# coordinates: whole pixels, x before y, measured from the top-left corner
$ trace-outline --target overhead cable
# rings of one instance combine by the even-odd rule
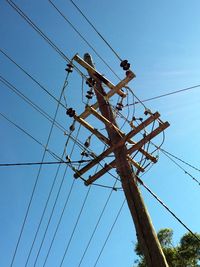
[[[128,106],[134,105],[142,102],[143,103],[149,101],[150,101],[161,98],[175,94],[180,93],[186,91],[187,91],[200,87],[200,85],[197,85],[193,86],[181,89],[174,91],[164,94],[157,96],[142,100],[138,101],[136,101],[133,103],[126,105],[125,106],[125,107]]]
[[[106,44],[111,50],[120,61],[122,61],[121,57],[118,54],[112,47],[108,42],[103,36],[97,29],[93,24],[86,16],[82,11],[75,3],[74,1],[70,0],[70,1],[79,12],[89,24],[100,37]]]

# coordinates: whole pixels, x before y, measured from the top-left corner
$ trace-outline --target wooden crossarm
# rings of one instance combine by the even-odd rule
[[[115,93],[117,93],[122,97],[126,97],[126,95],[122,90],[121,92],[121,88],[125,86],[129,81],[135,77],[135,75],[133,74],[129,76],[129,78],[125,77],[129,80],[125,83],[122,83],[122,81],[116,90],[114,83],[113,85],[107,78],[106,78],[100,73],[96,70],[90,65],[76,54],[73,59],[77,62],[83,67],[90,73],[97,78],[112,90],[115,89]]]
[[[84,120],[75,114],[73,117],[73,118],[81,124],[91,132],[97,136],[97,138],[98,138],[105,143],[109,145],[110,145],[110,140],[102,134],[96,129]]]
[[[97,164],[102,160],[116,149],[123,145],[124,145],[124,143],[130,139],[136,134],[139,132],[156,119],[161,115],[157,112],[153,114],[143,122],[132,130],[125,136],[116,144],[110,147],[102,153],[92,161],[80,170],[75,173],[73,177],[77,178],[86,172],[91,168]]]
[[[122,135],[122,134],[118,127],[112,123],[106,118],[95,110],[93,107],[88,105],[87,107],[86,105],[86,110],[88,109],[94,116],[100,120],[106,125],[109,127],[114,129]]]
[[[139,170],[142,172],[143,172],[146,170],[141,166],[134,160],[128,155],[127,156],[128,161],[132,164]]]
[[[146,143],[152,139],[161,132],[168,127],[169,127],[169,123],[168,122],[164,122],[166,123],[160,124],[157,128],[142,139],[137,143],[134,145],[129,149],[128,148],[127,154],[132,154],[132,153],[140,148]],[[103,175],[108,171],[112,169],[115,165],[116,163],[114,159],[109,165],[106,165],[106,167],[102,169],[94,175],[89,178],[85,183],[87,185],[91,184],[92,183],[97,180],[97,179]]]

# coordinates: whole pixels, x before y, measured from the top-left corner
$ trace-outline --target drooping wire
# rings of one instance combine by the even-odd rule
[[[70,0],[70,1],[79,12],[89,24],[94,30],[98,35],[106,44],[111,50],[120,61],[122,61],[121,57],[118,54],[106,40],[102,35],[96,28],[93,24],[86,16],[82,11],[74,2],[75,1]]]
[[[13,256],[11,262],[10,267],[12,267],[17,254],[18,249],[21,239],[25,226],[31,206],[35,193],[38,183],[40,175],[42,168],[43,165],[41,164],[39,168],[37,176],[32,190],[30,199],[26,210],[24,219],[22,225],[15,248]],[[42,157],[41,162],[43,162],[45,158],[47,150],[48,144],[49,144],[55,121],[57,116],[58,110],[60,105],[59,104],[61,100],[63,92],[65,89],[65,84],[68,78],[69,74],[70,73],[68,73],[64,82],[63,89],[62,87],[61,93],[59,98],[59,102],[57,105],[53,120],[52,124],[51,125],[47,140],[46,144]]]
[[[103,245],[97,258],[93,267],[97,267],[96,266],[102,254],[109,239],[116,223],[120,215],[126,201],[125,199],[122,203],[122,204],[113,223],[108,234],[106,239]]]

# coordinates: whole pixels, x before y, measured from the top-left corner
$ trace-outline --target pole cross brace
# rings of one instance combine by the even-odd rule
[[[147,135],[142,139],[134,145],[129,149],[127,150],[127,154],[131,154],[140,148],[146,143],[148,142],[152,139],[157,135],[168,127],[169,127],[169,123],[168,122],[164,122],[166,123],[161,124],[153,131]],[[110,170],[115,166],[116,162],[114,159],[110,164],[108,164],[102,169],[94,175],[89,177],[89,178],[85,183],[85,185],[88,185],[92,183],[102,176],[103,175]]]
[[[129,141],[131,138],[142,130],[147,126],[158,118],[159,118],[160,114],[157,112],[153,114],[143,122],[139,125],[130,131],[127,135],[122,137],[120,141],[116,144],[112,146],[111,146],[88,164],[81,169],[77,171],[74,175],[75,179],[79,177],[97,164],[111,153],[116,149],[125,144],[125,142]],[[132,146],[135,147],[137,146],[136,150],[140,149],[141,152],[141,146],[142,148],[143,144],[138,146],[138,143],[136,143]],[[145,151],[148,157],[150,155]],[[147,140],[146,142],[148,142],[148,140],[147,138],[145,139],[146,138],[143,139]],[[140,167],[139,165],[138,167]]]

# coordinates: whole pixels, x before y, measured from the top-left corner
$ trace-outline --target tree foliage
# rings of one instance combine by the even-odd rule
[[[187,233],[182,236],[178,245],[174,246],[172,241],[173,235],[173,230],[171,229],[161,229],[158,233],[157,235],[161,245],[167,261],[170,267],[200,267],[199,260],[200,262],[200,241],[197,240],[191,233]],[[138,257],[138,258],[135,262],[135,263],[134,267],[147,267],[147,265],[144,256],[138,243],[137,243],[135,247],[135,251]],[[196,234],[197,235],[200,239],[200,234]]]

